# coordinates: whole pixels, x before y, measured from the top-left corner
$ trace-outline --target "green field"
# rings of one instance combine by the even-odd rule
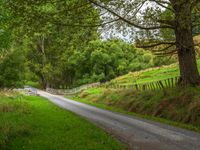
[[[173,78],[179,76],[179,71],[178,64],[171,64],[173,65],[159,67],[155,68],[151,68],[144,70],[136,72],[131,72],[127,74],[116,78],[110,81],[109,83],[115,84],[126,85],[135,84],[133,83],[141,84],[158,81],[160,80],[164,80],[169,78]],[[198,60],[198,68],[200,71],[200,60]]]
[[[11,149],[12,150],[20,150],[24,149],[29,150],[66,150],[119,150],[124,149],[124,146],[107,134],[100,129],[89,123],[83,119],[78,117],[75,115],[52,104],[45,99],[40,97],[32,96],[23,96],[18,94],[8,93],[0,93],[0,149],[3,150]]]

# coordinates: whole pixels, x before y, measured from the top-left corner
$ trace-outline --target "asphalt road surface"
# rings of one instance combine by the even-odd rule
[[[53,95],[43,91],[37,90],[37,93],[41,96],[46,98],[53,103],[58,106],[70,111],[94,123],[125,143],[128,145],[129,149],[134,150],[200,150],[200,133],[193,132],[163,124],[139,118],[133,116],[125,115],[101,109],[81,103],[62,97],[64,96]],[[34,90],[35,93],[35,89]]]

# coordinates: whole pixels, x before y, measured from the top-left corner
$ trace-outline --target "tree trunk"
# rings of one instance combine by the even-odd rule
[[[199,73],[198,71],[195,53],[193,38],[192,33],[192,17],[191,19],[192,14],[190,1],[186,0],[180,0],[180,2],[178,2],[176,1],[174,5],[175,13],[175,18],[176,22],[175,26],[176,26],[175,30],[176,40],[176,47],[178,52],[178,56],[180,72],[180,77],[179,84],[184,86],[187,85],[192,85],[194,86],[199,85],[200,81]]]
[[[41,78],[41,82],[44,90],[45,89],[50,87],[50,81],[48,77],[48,72],[45,72],[44,74],[43,70],[45,66],[47,63],[47,58],[45,52],[45,47],[44,43],[45,41],[44,36],[42,36],[38,38],[37,44],[37,48],[38,52],[41,54],[41,63],[42,69],[40,70]]]
[[[46,81],[44,77],[42,76],[44,75],[40,75],[40,84],[41,84],[43,89],[46,89]]]

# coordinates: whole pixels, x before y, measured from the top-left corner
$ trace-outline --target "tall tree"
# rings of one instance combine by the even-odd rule
[[[14,1],[10,0],[4,0],[4,6],[11,15],[16,17],[10,21],[10,27],[17,31],[16,35],[22,41],[26,38],[25,43],[29,45],[28,51],[29,65],[32,71],[39,77],[40,81],[44,88],[51,86],[56,88],[64,82],[69,82],[69,84],[73,84],[76,70],[73,68],[69,71],[66,66],[63,66],[63,55],[70,54],[74,54],[76,50],[82,51],[81,50],[90,40],[94,40],[98,37],[97,32],[97,28],[93,28],[91,29],[87,27],[83,28],[80,24],[82,24],[99,21],[98,12],[90,3],[85,3],[84,1],[76,0],[66,1],[58,0],[54,1],[50,0],[45,1],[41,0],[34,1],[30,0],[18,0]],[[90,15],[92,15],[92,20],[90,16]]]
[[[104,20],[107,20],[107,23],[114,22],[118,22],[114,24],[122,27],[122,22],[125,23],[125,27],[132,27],[147,31],[148,31],[152,34],[151,39],[145,40],[149,43],[143,43],[140,47],[146,48],[153,47],[161,45],[165,45],[163,54],[176,53],[178,56],[180,72],[180,76],[179,85],[200,85],[200,79],[196,61],[193,38],[193,29],[200,25],[197,19],[193,19],[194,14],[199,17],[200,15],[198,7],[200,3],[200,0],[136,0],[132,1],[120,0],[117,1],[113,0],[89,0],[87,1],[93,4],[102,11],[105,11],[104,16]],[[163,40],[163,39],[156,35],[160,29],[165,29],[173,31],[175,35],[174,39]],[[160,16],[164,10],[168,9],[171,13],[170,18],[160,18]],[[171,49],[174,45],[175,49]]]

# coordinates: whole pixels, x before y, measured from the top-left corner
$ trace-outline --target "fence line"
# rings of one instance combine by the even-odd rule
[[[46,91],[53,94],[66,95],[71,95],[76,94],[80,92],[89,88],[96,87],[110,88],[117,89],[132,89],[138,91],[156,90],[161,90],[163,89],[176,87],[177,84],[179,79],[179,76],[174,77],[163,80],[156,81],[154,82],[150,82],[142,84],[136,84],[138,83],[126,85],[118,84],[109,84],[105,83],[105,84],[98,83],[94,83],[81,86],[76,88],[70,89],[57,89],[47,88]]]
[[[106,88],[123,89],[133,89],[137,91],[154,90],[163,89],[176,87],[177,83],[178,83],[179,77],[177,76],[175,77],[170,78],[163,80],[156,81],[154,82],[150,82],[142,84],[136,84],[138,83],[126,85],[118,84],[103,84],[100,86]]]

